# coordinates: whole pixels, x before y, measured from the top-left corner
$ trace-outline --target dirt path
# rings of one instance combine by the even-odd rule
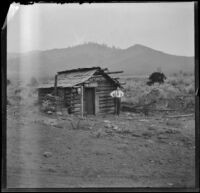
[[[104,117],[91,117],[81,121],[79,129],[73,129],[68,118],[64,116],[48,115],[42,114],[38,112],[37,107],[30,107],[22,106],[20,110],[18,106],[8,106],[7,129],[8,146],[7,151],[7,159],[8,187],[27,187],[31,188],[48,187],[149,187],[190,187],[194,186],[195,156],[194,139],[194,117],[190,117],[179,119],[166,119],[159,117],[146,117],[134,114],[123,114],[119,117],[110,116]],[[75,125],[77,119],[72,117],[71,119]]]

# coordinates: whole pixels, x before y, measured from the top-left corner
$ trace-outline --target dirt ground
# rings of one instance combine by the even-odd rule
[[[123,112],[119,117],[113,115],[88,117],[79,121],[77,117],[61,114],[45,114],[39,111],[37,105],[33,106],[23,105],[8,105],[7,110],[7,182],[9,188],[48,188],[55,187],[59,188],[74,187],[193,187],[195,180],[195,128],[194,115],[190,117],[176,118],[167,118],[159,114],[152,116],[145,116],[141,114],[127,113]]]

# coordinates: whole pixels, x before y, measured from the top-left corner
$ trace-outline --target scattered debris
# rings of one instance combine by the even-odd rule
[[[56,172],[56,169],[52,168],[48,168],[48,171],[54,173]]]
[[[167,183],[167,185],[171,186],[175,185],[172,183]]]
[[[44,152],[43,155],[44,157],[48,158],[52,156],[52,153],[50,152]]]
[[[149,122],[149,120],[145,119],[142,119],[138,121],[142,122]]]
[[[145,132],[141,134],[146,138],[148,138],[152,137],[152,133],[150,132]]]
[[[131,135],[134,137],[141,137],[141,135],[133,133]]]
[[[61,112],[56,112],[56,114],[62,116],[64,114]]]
[[[47,125],[56,126],[57,124],[57,120],[55,119],[47,119],[43,120],[43,123]]]
[[[103,130],[101,128],[99,129],[92,134],[97,138],[101,137],[103,133]]]

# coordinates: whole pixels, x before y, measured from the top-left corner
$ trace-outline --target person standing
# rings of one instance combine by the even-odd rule
[[[125,96],[124,95],[123,91],[121,91],[119,87],[116,88],[118,89],[113,91],[109,94],[114,98],[115,108],[115,115],[116,113],[119,117],[120,111],[121,101],[121,97]]]

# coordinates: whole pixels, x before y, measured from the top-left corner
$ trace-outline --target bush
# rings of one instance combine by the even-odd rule
[[[56,112],[57,106],[57,104],[60,99],[60,97],[52,95],[53,94],[47,94],[43,100],[42,103],[41,110],[45,112],[49,111]]]
[[[185,92],[188,94],[194,94],[195,91],[194,86],[193,84],[188,85],[190,86],[185,87]]]
[[[27,85],[32,86],[38,86],[38,82],[35,77],[32,77],[29,84]]]
[[[147,85],[151,86],[152,85],[155,83],[159,83],[160,84],[165,82],[163,81],[167,78],[166,77],[163,73],[159,72],[156,72],[152,73],[149,77],[149,82],[148,80]]]

